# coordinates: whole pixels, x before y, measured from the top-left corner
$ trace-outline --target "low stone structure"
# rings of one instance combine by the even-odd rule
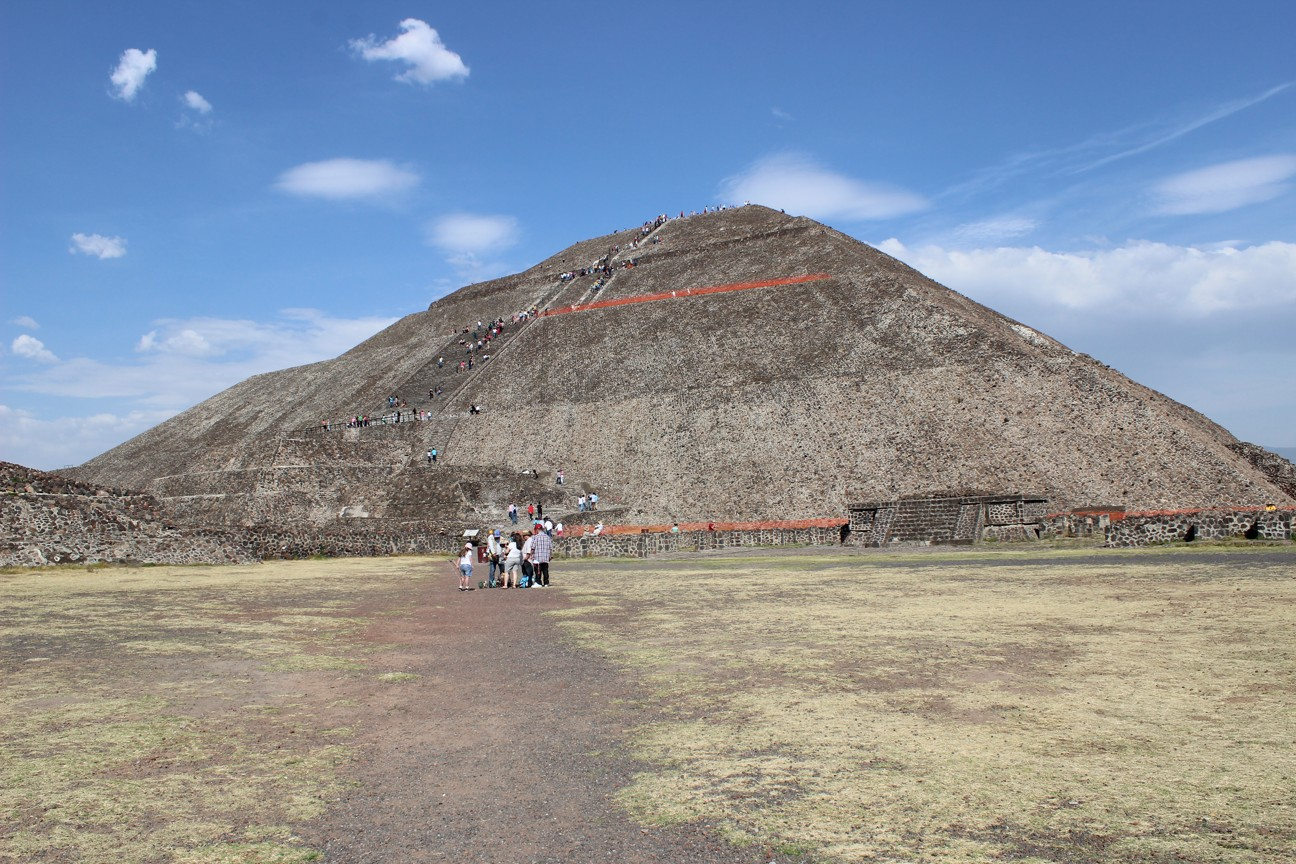
[[[856,545],[881,546],[893,543],[973,543],[983,540],[1032,540],[1041,537],[1049,503],[1043,495],[1008,493],[1000,495],[916,498],[882,502],[864,502],[848,504],[850,535],[849,542]]]
[[[1183,541],[1192,527],[1196,540],[1218,540],[1236,538],[1277,541],[1291,541],[1296,510],[1291,508],[1268,510],[1257,508],[1237,509],[1199,509],[1127,514],[1122,518],[1110,521],[1105,532],[1105,547],[1137,547]],[[1247,538],[1247,532],[1254,527],[1255,537]]]
[[[457,555],[462,548],[464,529],[482,526],[463,523],[401,518],[360,518],[336,520],[322,525],[303,520],[295,524],[216,525],[205,528],[175,524],[153,495],[117,489],[107,489],[7,463],[0,465],[0,566],[34,566],[75,563],[206,564],[247,563],[263,560],[425,554]],[[838,529],[825,527],[769,528],[740,530],[625,533],[563,538],[555,541],[555,557],[644,557],[665,552],[784,545],[826,545],[838,542]]]
[[[775,528],[771,529],[664,532],[624,533],[566,538],[556,541],[554,551],[556,557],[574,558],[581,557],[641,557],[671,552],[707,551],[738,548],[788,546],[817,546],[834,545],[839,542],[839,530],[834,528],[810,527],[790,529]]]
[[[464,528],[483,527],[464,523],[400,518],[354,518],[326,523],[227,525],[206,528],[176,525],[153,496],[124,490],[110,490],[0,462],[0,566],[35,566],[65,563],[223,564],[275,559],[433,554],[457,555],[462,548]],[[1250,529],[1257,540],[1291,541],[1296,508],[1203,509],[1130,513],[1112,509],[1046,515],[1047,503],[1041,496],[1003,495],[924,498],[851,505],[849,544],[878,546],[896,543],[971,543],[979,539],[1034,540],[1043,537],[1103,537],[1107,547],[1136,547],[1183,540],[1190,527],[1201,541],[1245,537]],[[645,557],[664,553],[781,546],[834,546],[842,540],[837,526],[780,527],[772,525],[714,530],[620,532],[555,539],[556,558],[605,557]]]
[[[1047,516],[1044,521],[1044,529],[1041,536],[1053,538],[1075,538],[1079,539],[1099,537],[1104,537],[1111,521],[1125,517],[1124,508],[1087,508],[1063,513],[1054,513]]]

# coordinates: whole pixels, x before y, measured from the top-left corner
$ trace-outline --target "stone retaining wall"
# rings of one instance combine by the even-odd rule
[[[458,555],[465,541],[460,531],[431,523],[410,523],[399,525],[368,525],[365,520],[354,526],[342,524],[325,528],[290,528],[274,526],[256,526],[238,531],[235,539],[245,551],[261,560],[284,559],[304,559],[318,556],[329,557],[372,557],[405,554],[435,554]]]
[[[167,564],[244,563],[260,560],[417,554],[459,555],[464,542],[462,524],[403,518],[355,518],[316,524],[197,527],[173,524],[161,503],[151,495],[84,486],[9,465],[0,502],[0,566],[30,566],[63,563],[129,562]],[[879,545],[900,542],[971,542],[977,539],[1032,540],[1042,536],[1093,536],[1102,531],[1107,547],[1133,547],[1181,540],[1193,525],[1197,539],[1214,540],[1242,536],[1254,525],[1259,539],[1291,542],[1296,509],[1215,509],[1130,513],[1104,510],[1045,515],[1043,498],[1007,495],[918,499],[851,506],[851,545]],[[723,530],[649,531],[556,539],[554,557],[642,557],[671,552],[783,546],[833,546],[840,540],[838,527],[750,527]]]
[[[150,495],[51,494],[20,489],[0,498],[0,566],[35,566],[66,563],[218,564],[249,563],[261,560],[425,554],[459,555],[464,543],[463,526],[424,520],[366,519],[341,520],[325,524],[188,527],[168,522],[158,501]],[[742,530],[628,533],[556,539],[554,557],[644,557],[665,552],[785,545],[831,545],[839,542],[837,528],[809,527]]]
[[[32,566],[66,563],[130,562],[158,564],[249,563],[259,559],[228,534],[181,529],[159,518],[157,503],[151,496],[101,497],[93,496],[28,493],[5,495],[0,501],[0,566]]]
[[[1296,509],[1283,509],[1271,511],[1252,509],[1209,509],[1127,514],[1124,518],[1110,521],[1106,529],[1104,547],[1137,547],[1183,540],[1190,526],[1196,526],[1195,537],[1199,540],[1218,540],[1244,536],[1245,532],[1255,524],[1257,531],[1257,539],[1292,541],[1293,523],[1296,519]]]
[[[465,541],[460,530],[430,523],[408,523],[400,525],[289,529],[285,528],[253,527],[229,535],[248,553],[262,559],[299,559],[317,556],[342,557],[405,554],[435,554],[458,555]],[[701,551],[751,547],[836,545],[839,541],[838,529],[825,528],[666,532],[555,538],[554,558],[615,557],[643,557],[670,552]]]
[[[838,545],[840,532],[835,528],[800,528],[796,529],[779,529],[708,531],[684,531],[677,533],[620,534],[559,539],[555,543],[554,556],[564,558],[591,557],[645,557],[666,552],[703,551],[750,547]]]

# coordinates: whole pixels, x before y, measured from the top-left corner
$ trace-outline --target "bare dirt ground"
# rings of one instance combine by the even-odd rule
[[[384,667],[419,676],[399,686],[376,690],[368,681],[353,681],[345,695],[365,705],[354,786],[323,817],[301,833],[310,845],[324,850],[326,861],[342,864],[397,864],[443,860],[465,862],[708,862],[745,864],[770,860],[761,847],[736,849],[700,824],[645,828],[631,820],[612,800],[640,766],[625,755],[627,729],[646,720],[648,713],[637,685],[594,653],[576,647],[542,613],[569,607],[569,597],[555,589],[450,591],[448,580],[406,614],[372,625],[361,640],[391,649],[384,656]],[[393,596],[360,613],[371,616]]]

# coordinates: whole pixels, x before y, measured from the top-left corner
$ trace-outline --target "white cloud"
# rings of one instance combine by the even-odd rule
[[[148,75],[157,68],[157,52],[153,49],[143,52],[131,47],[122,54],[118,64],[111,74],[111,81],[115,89],[114,97],[130,103],[143,86]]]
[[[6,388],[13,393],[35,394],[40,404],[56,404],[64,415],[54,423],[11,400],[8,408],[0,407],[0,451],[8,460],[43,469],[83,462],[196,403],[254,375],[334,358],[396,321],[391,317],[335,318],[313,309],[286,309],[272,322],[208,318],[158,320],[138,343],[134,361],[105,362],[79,357],[11,376]],[[114,413],[104,414],[98,407],[103,399],[111,399]],[[92,407],[77,417],[77,399]]]
[[[203,115],[209,114],[213,109],[210,103],[196,91],[191,90],[186,92],[182,98],[186,107]]]
[[[940,195],[941,199],[964,199],[1022,178],[1047,178],[1048,185],[1056,189],[1058,176],[1083,174],[1118,161],[1146,153],[1277,96],[1293,86],[1292,81],[1271,88],[1263,93],[1215,106],[1203,113],[1145,122],[1120,129],[1098,133],[1082,140],[1043,150],[1015,153],[1002,162],[974,173],[969,179],[951,186]]]
[[[126,255],[126,239],[119,237],[107,237],[96,234],[73,233],[71,240],[73,244],[69,249],[69,253],[90,255],[102,260],[122,257]]]
[[[474,255],[493,250],[498,250],[512,246],[517,242],[518,228],[516,219],[510,216],[457,213],[442,217],[428,224],[426,232],[427,242],[448,252]]]
[[[422,20],[411,18],[399,22],[403,34],[384,42],[379,42],[374,34],[350,42],[352,48],[368,61],[387,60],[405,63],[410,67],[394,78],[399,81],[428,85],[436,81],[467,77],[470,71],[457,53],[451,51],[443,44],[437,31]]]
[[[11,345],[11,349],[14,354],[43,363],[57,363],[58,359],[40,340],[26,334],[22,334],[14,339]]]
[[[1127,157],[1142,154],[1255,105],[1262,103],[1292,87],[1294,82],[1285,82],[1267,90],[1263,93],[1222,104],[1201,115],[1178,121],[1162,127],[1152,127],[1156,130],[1150,138],[1139,142],[1080,167],[1076,171],[1087,171]],[[1077,149],[1085,149],[1091,145],[1100,144],[1104,146],[1123,141],[1132,133],[1143,135],[1147,127],[1137,126],[1118,132],[1099,136]]]
[[[1292,189],[1291,179],[1296,175],[1296,153],[1227,162],[1180,174],[1162,181],[1153,189],[1159,201],[1158,212],[1175,215],[1186,215],[1224,212],[1275,198]]]
[[[512,268],[498,259],[483,259],[483,255],[500,251],[516,244],[518,237],[517,220],[512,216],[458,213],[444,216],[425,225],[425,238],[427,243],[447,253],[447,260],[460,278],[472,281],[479,281],[507,274]]]
[[[52,416],[45,412],[38,413],[6,405],[0,405],[0,449],[7,461],[47,471],[81,463],[167,419],[173,412],[159,411],[132,411],[121,415],[101,412],[85,416]]]
[[[993,242],[1011,239],[1029,234],[1035,230],[1036,224],[1032,219],[1017,217],[1002,217],[999,218],[964,224],[955,229],[955,234],[958,238],[972,242]]]
[[[722,185],[729,200],[755,202],[821,220],[841,219],[852,221],[883,219],[916,212],[927,207],[928,203],[922,196],[894,186],[862,181],[824,169],[807,157],[794,154],[783,154],[760,160],[743,174],[726,179]]]
[[[304,197],[317,197],[335,200],[378,199],[390,197],[411,189],[421,181],[419,175],[385,160],[364,160],[345,158],[301,164],[281,174],[275,185],[281,190]]]
[[[40,329],[39,323],[29,316],[19,316],[18,318],[12,319],[10,323],[26,329],[35,330]]]
[[[219,357],[232,364],[250,363],[258,368],[247,375],[298,365],[336,356],[394,322],[394,318],[372,317],[356,319],[335,319],[313,309],[287,309],[280,312],[280,320],[271,323],[219,318],[163,319],[153,322],[155,326],[138,340],[135,351],[168,363],[212,360]]]
[[[151,407],[167,407],[177,411],[253,375],[335,357],[394,322],[394,317],[334,318],[314,310],[284,310],[274,322],[214,318],[166,319],[153,322],[153,328],[135,343],[139,359],[132,362],[108,363],[78,357],[26,376],[16,376],[9,386],[13,390],[67,398],[107,397],[134,400]]]
[[[1276,315],[1283,306],[1296,306],[1296,244],[1277,242],[1242,248],[1205,249],[1148,242],[1133,242],[1117,248],[1082,252],[1054,252],[1035,247],[999,247],[962,251],[933,246],[909,248],[894,238],[877,246],[943,284],[993,307],[1025,299],[1034,304],[1077,310],[1101,310],[1160,317],[1198,318],[1226,310],[1263,310]]]
[[[159,339],[157,330],[153,330],[144,335],[137,344],[136,349],[140,353],[155,352],[177,354],[197,357],[210,356],[216,352],[211,343],[197,330],[190,328],[185,328]]]

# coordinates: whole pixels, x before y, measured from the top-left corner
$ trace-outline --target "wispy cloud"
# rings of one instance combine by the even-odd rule
[[[910,248],[892,238],[878,247],[937,280],[995,308],[1025,298],[1034,304],[1077,310],[1119,309],[1120,314],[1194,319],[1229,310],[1292,308],[1296,313],[1296,244],[1277,242],[1243,248],[1203,248],[1147,242],[1130,243],[1117,248],[1082,252],[1054,252],[1035,247],[995,247],[964,251],[935,246]]]
[[[1173,176],[1156,184],[1154,191],[1159,201],[1158,211],[1166,214],[1183,215],[1224,212],[1275,198],[1291,190],[1291,180],[1296,174],[1296,153],[1227,162]]]
[[[11,345],[12,352],[16,355],[42,363],[57,363],[58,359],[40,340],[27,334],[22,334],[14,339]]]
[[[924,210],[929,204],[923,197],[907,190],[886,184],[862,181],[824,168],[807,156],[799,154],[780,154],[760,160],[743,173],[726,179],[722,184],[724,194],[732,201],[750,201],[818,219],[841,219],[849,221],[863,221],[888,218]]]
[[[483,257],[489,254],[496,254],[517,244],[519,233],[517,219],[511,216],[457,213],[447,215],[428,223],[425,227],[426,243],[447,253],[447,261],[461,278],[478,281],[510,272],[508,266],[500,260]]]
[[[1199,129],[1269,100],[1293,87],[1293,81],[1270,88],[1256,95],[1224,103],[1188,117],[1178,117],[1158,122],[1146,122],[1111,131],[1098,133],[1080,141],[1052,148],[1016,153],[999,163],[977,172],[966,180],[951,186],[940,194],[941,200],[966,198],[1032,174],[1047,177],[1058,177],[1082,174],[1117,161],[1145,153],[1183,137]]]
[[[450,252],[479,254],[487,251],[504,249],[516,244],[518,237],[518,227],[516,217],[501,215],[485,215],[465,213],[457,213],[444,216],[427,225],[427,240],[429,244]]]
[[[73,233],[72,238],[72,244],[69,248],[69,254],[82,254],[103,259],[119,258],[126,255],[126,247],[127,241],[121,237],[108,237],[96,234]]]
[[[213,107],[202,95],[195,91],[189,89],[181,99],[188,108],[200,114],[205,115],[212,112]]]
[[[10,323],[25,329],[34,330],[40,329],[40,325],[36,320],[29,316],[24,315],[11,320]]]
[[[399,22],[403,34],[381,42],[373,33],[362,39],[351,40],[350,46],[364,59],[371,62],[380,60],[393,61],[406,64],[409,68],[394,77],[398,81],[428,85],[437,81],[467,77],[470,71],[459,55],[446,47],[437,31],[422,20],[409,18]]]
[[[276,188],[294,195],[339,200],[387,199],[409,190],[418,185],[420,178],[417,173],[384,160],[362,160],[344,157],[299,165],[281,174],[275,184]]]
[[[135,342],[136,360],[110,363],[77,356],[60,362],[36,340],[24,334],[15,340],[14,351],[49,364],[26,374],[12,376],[10,389],[61,398],[113,398],[126,401],[129,407],[170,410],[172,414],[251,376],[335,357],[397,320],[389,317],[336,318],[313,309],[287,309],[271,322],[215,318],[163,319],[152,322],[152,328]]]
[[[1034,220],[1023,217],[1004,216],[961,225],[955,229],[955,237],[974,243],[991,243],[1009,240],[1030,234],[1035,230],[1036,224]]]
[[[1154,134],[1147,140],[1079,167],[1075,171],[1088,171],[1115,161],[1144,153],[1171,142],[1201,128],[1268,100],[1292,87],[1294,82],[1287,82],[1271,88],[1257,95],[1225,103],[1197,116],[1154,130]],[[1133,127],[1138,130],[1147,127]],[[1117,138],[1124,136],[1119,132]]]
[[[184,109],[175,124],[177,128],[190,130],[197,133],[204,134],[210,131],[213,127],[212,113],[214,109],[210,102],[197,92],[190,89],[180,99]]]
[[[110,76],[114,97],[123,101],[132,102],[144,84],[146,79],[157,67],[157,53],[153,48],[144,53],[138,49],[131,48],[124,51]]]
[[[0,450],[8,461],[43,470],[52,470],[83,462],[167,419],[173,412],[162,410],[142,410],[119,413],[98,412],[83,416],[61,416],[35,412],[0,404]]]

